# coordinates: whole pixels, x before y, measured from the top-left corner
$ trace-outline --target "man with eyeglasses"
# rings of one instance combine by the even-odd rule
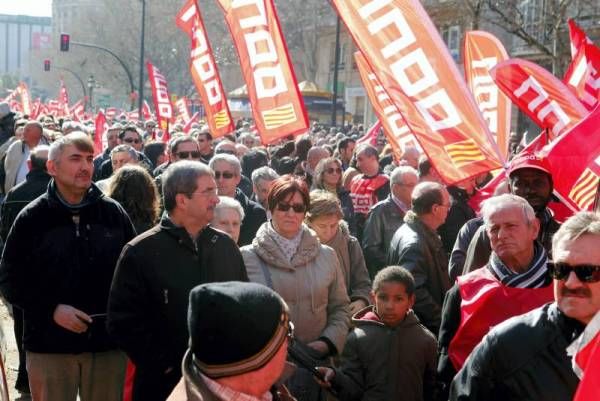
[[[216,205],[219,201],[214,174],[207,166],[197,161],[182,160],[169,166],[163,175],[163,193],[165,213],[157,226],[132,240],[124,247],[118,262],[110,293],[107,326],[110,334],[120,347],[125,351],[136,366],[132,401],[164,401],[181,378],[181,361],[188,346],[187,309],[190,290],[198,284],[226,281],[249,281],[239,248],[227,234],[210,227]]]
[[[143,139],[137,127],[132,125],[128,125],[118,134],[118,144],[128,145],[136,151],[139,164],[146,169],[151,175],[153,167],[152,164],[145,154],[142,152],[143,148]],[[111,176],[113,172],[112,163],[110,159],[103,162],[100,168],[100,174],[98,179],[105,179]]]
[[[436,336],[438,332],[441,320],[441,310],[445,294],[450,287],[450,283],[447,270],[448,258],[436,230],[445,221],[450,205],[449,195],[445,187],[439,183],[425,182],[417,185],[413,190],[411,197],[411,208],[404,217],[404,222],[393,235],[388,253],[387,264],[403,266],[414,276],[416,288],[415,293],[417,299],[413,308],[422,324]]]
[[[536,240],[540,225],[533,209],[526,200],[515,195],[505,194],[488,199],[482,203],[481,213],[486,231],[491,243],[492,251],[489,261],[485,266],[470,273],[459,277],[454,285],[448,292],[444,301],[439,338],[438,380],[445,384],[444,389],[447,400],[448,387],[457,372],[464,364],[466,359],[490,328],[510,318],[527,312],[552,301],[553,295],[550,277],[547,270],[548,256],[542,245]]]
[[[260,227],[266,220],[266,213],[262,206],[256,202],[248,198],[238,186],[241,180],[241,165],[239,160],[235,156],[225,153],[216,155],[209,161],[209,166],[214,172],[218,190],[218,195],[234,198],[242,205],[245,215],[241,227],[238,243],[240,247],[251,243],[256,233]]]
[[[407,166],[401,166],[395,168],[390,176],[390,194],[386,199],[375,204],[368,215],[363,234],[362,243],[366,262],[371,278],[382,268],[386,266],[388,249],[393,236],[396,231],[403,223],[404,216],[411,206],[411,198],[412,192],[418,181],[417,171],[411,167]]]
[[[461,400],[509,401],[516,400],[548,401],[573,399],[579,380],[573,371],[571,359],[565,349],[582,331],[600,309],[600,230],[600,213],[580,212],[567,220],[553,237],[553,263],[548,264],[549,273],[554,280],[554,302],[508,320],[493,328],[473,351],[469,358],[452,383],[450,394],[450,401]]]

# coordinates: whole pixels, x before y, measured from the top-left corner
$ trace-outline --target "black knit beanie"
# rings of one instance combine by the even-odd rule
[[[191,291],[188,312],[188,325],[190,336],[190,347],[195,365],[207,376],[213,378],[237,375],[258,369],[271,360],[285,339],[288,331],[289,321],[287,305],[279,295],[268,287],[259,284],[239,282],[218,283],[204,284],[196,287]]]

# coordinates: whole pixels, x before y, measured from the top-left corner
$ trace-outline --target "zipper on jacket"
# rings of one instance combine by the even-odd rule
[[[163,289],[163,292],[164,304],[168,304],[168,289]]]
[[[72,218],[73,223],[75,224],[75,229],[76,237],[79,238],[80,236],[80,216],[78,215],[73,215]]]

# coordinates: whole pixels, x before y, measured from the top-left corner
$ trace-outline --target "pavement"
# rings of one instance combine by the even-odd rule
[[[9,398],[12,401],[31,401],[29,394],[22,394],[15,389],[14,385],[17,377],[19,360],[18,353],[13,328],[13,321],[8,308],[4,302],[0,299],[0,350],[4,365]],[[5,401],[2,397],[3,389],[3,384],[0,375],[0,400]]]

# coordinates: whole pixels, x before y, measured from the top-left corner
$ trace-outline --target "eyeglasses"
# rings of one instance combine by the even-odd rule
[[[333,173],[340,174],[341,174],[342,170],[339,168],[328,168],[324,171],[329,174],[335,174]]]
[[[199,159],[201,155],[200,156],[200,152],[196,151],[180,151],[182,152],[177,152],[176,154],[179,159],[186,159],[190,158],[195,159]]]
[[[564,280],[568,278],[571,272],[574,272],[579,280],[586,283],[594,283],[600,281],[600,266],[596,265],[580,265],[572,266],[566,263],[554,262],[548,262],[547,266],[551,277],[557,280]]]
[[[294,324],[290,321],[288,321],[288,328],[287,337],[289,340],[293,340],[295,337],[295,331]]]
[[[190,194],[190,198],[195,194],[197,194],[203,196],[217,196],[217,192],[218,193],[216,188],[212,188],[214,189],[209,189],[202,191],[198,192],[194,192]]]
[[[277,208],[279,211],[286,212],[290,210],[290,207],[296,213],[304,213],[306,210],[306,206],[303,204],[295,204],[277,203]]]
[[[235,175],[234,173],[228,172],[223,172],[215,171],[214,176],[215,174],[215,179],[219,180],[222,176],[225,179],[232,179]]]
[[[124,138],[123,141],[129,144],[133,143],[138,144],[142,142],[140,139],[128,138]]]
[[[215,152],[218,154],[225,154],[236,155],[236,153],[234,150],[220,149],[219,149]]]

